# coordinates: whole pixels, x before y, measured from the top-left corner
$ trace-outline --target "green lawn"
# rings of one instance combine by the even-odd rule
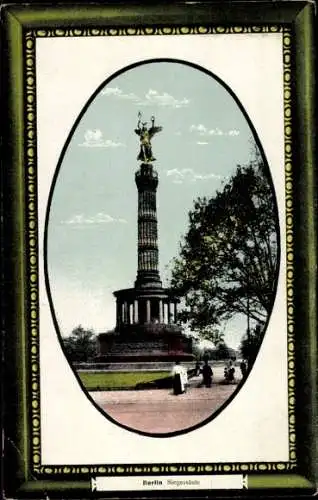
[[[105,390],[114,388],[118,389],[123,388],[134,388],[137,384],[165,378],[170,376],[170,372],[115,372],[117,373],[109,372],[102,372],[80,371],[78,374],[83,384],[87,390]]]

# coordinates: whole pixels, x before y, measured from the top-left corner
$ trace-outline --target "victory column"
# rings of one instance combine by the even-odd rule
[[[116,299],[116,324],[115,331],[111,333],[103,333],[98,336],[99,344],[99,353],[98,360],[105,362],[125,362],[193,360],[191,339],[184,335],[178,321],[177,310],[179,299],[172,290],[163,288],[159,273],[158,229],[157,216],[156,194],[158,185],[158,174],[151,163],[156,160],[153,155],[151,141],[155,134],[162,130],[162,126],[155,126],[155,117],[151,116],[151,126],[147,128],[147,122],[142,122],[142,116],[139,112],[137,127],[134,132],[140,137],[140,149],[137,160],[141,162],[140,167],[135,174],[135,180],[138,192],[138,242],[137,246],[138,262],[137,274],[134,287],[113,292]]]

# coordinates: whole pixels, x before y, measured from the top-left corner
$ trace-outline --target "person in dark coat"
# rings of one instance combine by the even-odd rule
[[[243,380],[246,377],[247,373],[247,364],[245,360],[242,360],[240,364],[240,368]]]
[[[212,381],[213,372],[211,367],[209,365],[207,360],[205,360],[204,365],[202,369],[203,383],[206,387],[211,387]]]
[[[234,380],[235,368],[232,360],[230,360],[225,367],[224,372],[224,376],[227,383],[234,382]]]

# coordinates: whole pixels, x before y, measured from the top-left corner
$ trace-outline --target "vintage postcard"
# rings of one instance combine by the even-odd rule
[[[3,11],[6,124],[3,133],[3,246],[5,365],[4,403],[4,492],[6,497],[137,497],[173,495],[209,496],[290,494],[292,490],[311,496],[315,491],[316,242],[314,135],[313,6],[306,2],[235,4],[199,3],[162,6],[99,5],[75,6],[7,6]]]

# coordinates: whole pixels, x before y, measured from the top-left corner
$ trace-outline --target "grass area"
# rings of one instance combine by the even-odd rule
[[[87,390],[101,390],[127,388],[133,388],[138,384],[169,377],[170,373],[166,371],[162,372],[100,372],[80,371],[78,374],[83,384]]]

